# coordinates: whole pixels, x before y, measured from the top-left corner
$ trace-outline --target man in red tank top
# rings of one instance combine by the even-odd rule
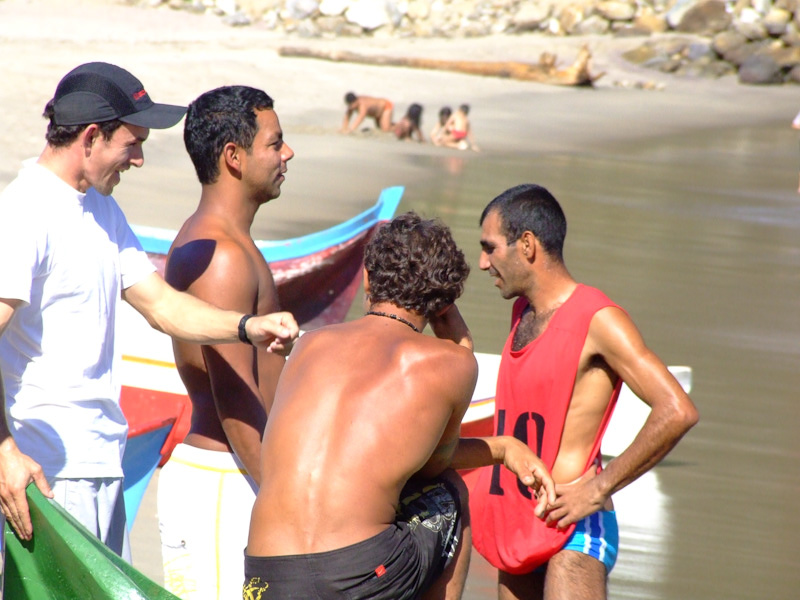
[[[536,518],[529,492],[499,469],[483,469],[470,494],[474,545],[498,570],[498,597],[503,600],[527,598],[606,599],[607,576],[615,561],[618,537],[611,495],[657,464],[698,420],[697,409],[665,365],[646,345],[628,314],[598,290],[575,282],[565,266],[562,253],[566,230],[566,218],[556,199],[543,187],[529,184],[513,187],[494,199],[482,213],[480,268],[490,273],[504,298],[516,298],[512,315],[512,329],[504,348],[498,378],[494,424],[496,435],[510,434],[528,444],[550,469],[557,484],[557,501],[549,507],[546,521]],[[601,469],[600,443],[623,381],[653,409],[630,447]]]

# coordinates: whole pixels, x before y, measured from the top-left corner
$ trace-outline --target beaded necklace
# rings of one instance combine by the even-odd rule
[[[392,319],[400,322],[406,325],[418,333],[422,333],[420,329],[408,320],[397,315],[378,311],[369,311],[364,315],[371,315],[384,317]]]

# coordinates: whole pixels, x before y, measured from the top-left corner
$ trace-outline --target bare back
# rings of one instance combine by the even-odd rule
[[[342,126],[342,131],[355,131],[367,117],[374,119],[376,126],[383,131],[390,131],[392,126],[393,110],[393,106],[392,102],[385,98],[381,98],[365,96],[359,96],[354,102],[348,105]],[[350,118],[355,113],[355,118],[351,125]]]
[[[173,340],[177,368],[186,387],[192,404],[192,423],[184,443],[205,449],[230,452],[235,451],[255,480],[259,481],[259,456],[260,440],[284,358],[243,344],[204,346]],[[268,265],[248,234],[238,231],[224,220],[198,211],[184,225],[177,236],[167,262],[166,279],[173,286],[221,308],[249,313],[264,314],[279,310],[276,288]]]
[[[376,535],[393,522],[401,488],[412,475],[435,476],[447,466],[458,439],[461,419],[468,405],[478,371],[471,351],[450,341],[422,335],[401,324],[372,316],[305,334],[296,345],[283,372],[264,439],[261,462],[272,466],[265,474],[253,512],[247,554],[263,556],[315,553],[343,547]]]
[[[456,110],[451,116],[446,124],[446,129],[447,129],[453,132],[457,132],[465,134],[469,131],[469,121],[467,116],[462,110]]]

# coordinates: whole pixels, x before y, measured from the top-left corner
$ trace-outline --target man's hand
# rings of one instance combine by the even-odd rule
[[[291,312],[278,312],[260,316],[251,317],[246,323],[246,330],[249,340],[257,347],[265,348],[268,352],[283,353],[288,353],[292,344],[299,334],[299,327]]]
[[[473,349],[473,344],[471,334],[468,327],[456,305],[452,304],[431,318],[429,322],[433,331],[437,338],[451,340],[471,350]]]
[[[590,468],[585,474],[578,479],[570,483],[556,485],[556,500],[548,507],[546,520],[548,524],[555,523],[559,529],[564,529],[590,515],[603,509],[607,498],[600,488],[597,472],[595,468]]]
[[[556,500],[556,485],[546,467],[539,457],[525,444],[515,438],[508,436],[503,436],[503,464],[519,478],[521,482],[533,490],[538,503],[534,512],[537,517],[544,518],[545,512]]]
[[[0,509],[20,538],[24,540],[32,539],[33,529],[25,490],[30,481],[34,482],[43,495],[49,498],[53,497],[52,491],[44,475],[40,465],[28,456],[20,452],[10,435],[0,443]]]

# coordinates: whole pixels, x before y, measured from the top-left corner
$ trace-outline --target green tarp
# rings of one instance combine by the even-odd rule
[[[4,597],[8,600],[72,600],[81,599],[104,600],[179,600],[116,555],[57,504],[47,500],[32,483],[27,490],[34,531],[33,539],[27,542],[20,541],[6,522],[5,531],[5,558]]]

